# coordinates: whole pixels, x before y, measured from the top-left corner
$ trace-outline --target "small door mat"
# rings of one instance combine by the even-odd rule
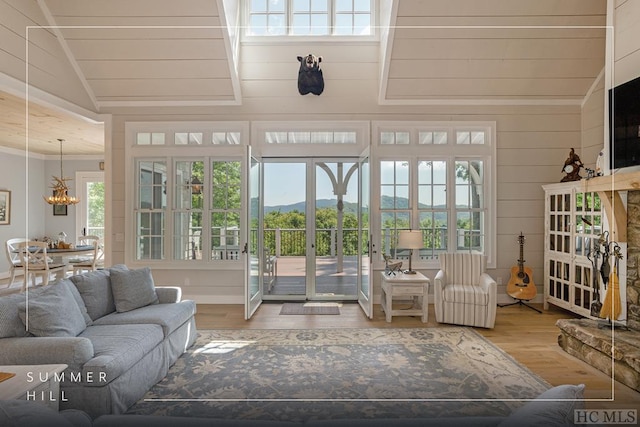
[[[340,313],[339,307],[336,303],[330,304],[308,303],[283,303],[280,313],[280,315],[339,315]]]
[[[15,373],[1,372],[0,373],[0,382],[7,380],[15,376],[16,375]]]

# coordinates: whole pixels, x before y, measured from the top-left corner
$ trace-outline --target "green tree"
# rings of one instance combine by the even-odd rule
[[[93,230],[90,232],[104,239],[105,213],[105,187],[104,182],[93,182],[88,185],[88,226]]]

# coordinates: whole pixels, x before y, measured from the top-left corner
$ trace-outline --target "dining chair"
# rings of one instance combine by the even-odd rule
[[[87,271],[94,271],[103,266],[104,262],[104,252],[102,242],[99,236],[92,235],[79,237],[78,245],[92,245],[94,249],[90,256],[70,260],[71,265],[74,275]]]
[[[36,284],[36,276],[42,276],[42,284],[46,286],[49,282],[51,274],[62,271],[62,277],[66,271],[67,264],[62,262],[54,262],[47,254],[48,243],[39,241],[27,241],[18,244],[18,251],[25,273],[25,278],[23,286],[23,292],[27,287],[29,278],[31,278],[34,287]]]
[[[6,252],[7,260],[9,264],[10,272],[10,278],[9,282],[8,287],[11,287],[14,282],[16,274],[16,270],[21,269],[23,270],[23,276],[24,274],[24,269],[19,255],[18,248],[19,243],[23,243],[29,240],[25,238],[13,238],[6,241]],[[25,279],[26,281],[26,274]]]

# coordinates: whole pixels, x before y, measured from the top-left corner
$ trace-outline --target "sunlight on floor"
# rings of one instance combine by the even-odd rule
[[[220,354],[229,353],[235,350],[255,343],[255,341],[232,341],[222,340],[220,341],[211,341],[202,347],[194,350],[194,354]]]

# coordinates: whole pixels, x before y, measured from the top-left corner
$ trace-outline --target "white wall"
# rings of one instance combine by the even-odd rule
[[[42,156],[36,157],[32,156],[28,158],[23,153],[13,150],[3,149],[0,153],[0,171],[2,171],[2,179],[0,179],[0,189],[11,191],[10,225],[0,225],[0,240],[4,244],[8,239],[18,237],[36,237],[44,235],[45,229],[46,204],[42,198],[43,183],[45,178],[44,164],[45,162]],[[0,277],[8,277],[9,266],[3,249],[3,255],[0,259]]]
[[[608,140],[605,144],[605,84],[604,73],[599,77],[595,82],[583,103],[581,120],[582,126],[582,136],[580,155],[585,167],[595,170],[596,161],[601,150],[608,149]],[[586,172],[582,171],[581,175],[586,177]]]
[[[640,2],[636,0],[615,0],[615,10],[613,19],[615,46],[613,55],[614,67],[614,85],[619,85],[640,76]]]

